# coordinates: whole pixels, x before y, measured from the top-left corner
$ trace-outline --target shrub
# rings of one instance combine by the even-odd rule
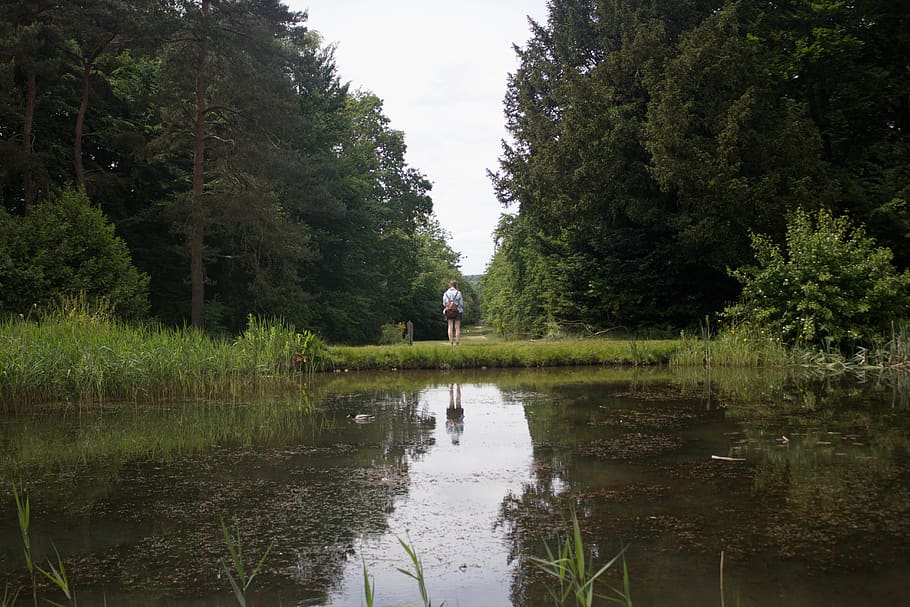
[[[23,312],[35,303],[48,304],[61,297],[83,294],[93,299],[105,299],[117,314],[124,317],[142,317],[147,313],[149,277],[135,268],[125,243],[115,235],[113,227],[99,208],[93,206],[86,195],[81,190],[68,190],[37,205],[30,216],[14,217],[4,212],[0,216],[0,275],[0,308],[10,312]]]
[[[765,235],[751,235],[757,265],[738,269],[731,274],[744,286],[740,300],[726,310],[726,315],[744,324],[768,329],[788,343],[824,342],[835,345],[850,342],[868,342],[884,332],[893,319],[903,317],[907,312],[910,272],[899,273],[892,264],[892,254],[889,249],[877,247],[862,227],[854,227],[846,216],[836,218],[824,209],[814,217],[802,210],[797,210],[788,225],[784,252]]]
[[[382,345],[388,345],[399,344],[406,341],[406,325],[400,322],[395,324],[391,323],[383,324],[380,329],[379,344]]]

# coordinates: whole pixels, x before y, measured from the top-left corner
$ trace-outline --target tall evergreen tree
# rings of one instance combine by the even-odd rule
[[[240,200],[268,205],[268,184],[259,184],[249,176],[255,174],[255,167],[243,163],[251,157],[248,147],[266,146],[274,140],[274,131],[279,128],[291,102],[290,86],[285,77],[288,62],[286,40],[289,29],[299,25],[301,17],[276,0],[180,0],[176,5],[175,18],[179,20],[178,31],[164,52],[166,86],[172,101],[166,114],[166,134],[177,157],[191,150],[191,167],[188,172],[189,190],[186,195],[188,210],[186,237],[190,255],[191,324],[202,327],[206,277],[205,233],[213,212],[227,211]]]

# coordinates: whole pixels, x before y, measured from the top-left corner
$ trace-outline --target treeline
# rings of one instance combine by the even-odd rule
[[[23,314],[35,303],[46,305],[57,295],[78,292],[105,297],[121,314],[237,332],[250,314],[279,317],[341,343],[377,342],[382,324],[412,320],[419,338],[444,334],[440,298],[448,280],[456,276],[459,258],[434,217],[428,178],[406,163],[404,134],[391,128],[378,96],[351,89],[338,78],[332,51],[306,23],[306,17],[276,0],[87,0],[77,2],[1,0],[0,13],[0,311]]]
[[[496,232],[496,251],[483,285],[485,317],[505,334],[548,334],[579,327],[592,331],[649,326],[682,328],[723,310],[740,298],[746,276],[749,303],[731,310],[759,310],[764,299],[785,287],[792,310],[765,311],[794,339],[809,339],[798,323],[808,323],[814,336],[835,335],[836,314],[825,308],[830,297],[839,298],[837,305],[882,317],[906,312],[906,270],[910,257],[910,3],[887,0],[623,0],[550,0],[548,22],[534,25],[527,47],[516,50],[521,64],[511,78],[504,103],[511,140],[493,177],[500,201],[512,212],[502,217]],[[850,260],[854,291],[841,287],[837,259],[823,266],[815,252],[828,249],[818,238],[810,251],[799,247],[807,218],[814,218],[832,239],[851,232],[845,227],[832,228],[831,217],[847,217],[859,230],[856,242],[876,242],[842,250],[874,252],[879,245],[893,254],[875,252],[876,266],[888,297],[857,299],[877,287],[866,284],[857,260]],[[751,269],[756,263],[783,266],[797,259],[802,273]],[[792,285],[786,275],[820,283]],[[788,242],[793,249],[782,253],[769,245]],[[779,281],[753,282],[769,274],[782,277]],[[887,299],[891,309],[875,308]]]

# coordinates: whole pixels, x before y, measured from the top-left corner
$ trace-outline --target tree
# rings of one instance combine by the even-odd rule
[[[242,163],[251,155],[235,154],[235,150],[246,151],[245,146],[267,146],[276,140],[275,131],[282,128],[282,120],[292,100],[291,84],[286,77],[291,47],[285,44],[289,31],[300,24],[303,15],[292,13],[279,1],[180,0],[175,16],[181,24],[165,52],[165,75],[171,99],[166,115],[166,139],[178,155],[192,148],[192,162],[189,173],[187,241],[190,255],[191,324],[202,327],[205,296],[205,234],[211,211],[221,199],[241,189],[244,196],[258,187],[266,188],[262,201],[269,200],[267,182],[259,183],[249,177],[256,169]]]
[[[662,191],[652,174],[645,134],[650,81],[657,78],[677,36],[708,10],[704,2],[691,2],[681,10],[678,5],[647,2],[610,3],[563,0],[551,3],[547,27],[532,23],[532,37],[525,49],[517,49],[521,65],[510,79],[505,101],[507,127],[515,143],[505,144],[499,171],[492,177],[501,203],[517,209],[528,252],[507,254],[514,264],[519,258],[536,259],[541,271],[525,275],[527,287],[544,307],[538,317],[553,327],[581,325],[599,329],[623,325],[684,323],[712,304],[696,294],[705,270],[678,251],[674,238],[673,195]],[[498,299],[495,293],[489,293],[487,301]],[[513,250],[502,240],[503,251]],[[511,238],[509,231],[499,237]]]
[[[646,145],[651,155],[651,171],[664,191],[674,198],[668,225],[672,225],[680,255],[711,268],[716,277],[711,288],[723,291],[728,297],[736,294],[731,285],[723,285],[727,267],[736,267],[749,258],[749,230],[767,233],[779,238],[784,234],[786,213],[809,200],[824,200],[826,166],[821,160],[821,140],[802,103],[787,97],[780,84],[765,67],[772,61],[758,39],[744,31],[750,15],[738,2],[728,3],[681,36],[676,54],[652,85],[653,97],[649,104]]]
[[[892,255],[889,249],[877,246],[861,226],[855,228],[846,216],[834,217],[828,210],[821,210],[814,216],[799,208],[793,215],[787,229],[786,246],[784,251],[765,235],[752,235],[756,265],[741,268],[732,273],[744,287],[740,300],[725,311],[730,317],[757,328],[767,330],[790,344],[824,342],[840,344],[859,342],[868,343],[886,331],[892,321],[906,316],[910,302],[910,271],[898,272],[892,264]]]
[[[57,68],[59,64],[59,37],[51,18],[55,3],[44,0],[33,2],[3,2],[0,6],[0,50],[2,59],[11,69],[14,82],[22,93],[21,116],[18,111],[8,113],[6,118],[22,122],[16,125],[6,124],[4,130],[5,138],[19,138],[20,150],[17,155],[10,146],[3,152],[10,158],[10,167],[21,174],[21,189],[15,188],[7,194],[4,201],[8,208],[24,213],[29,213],[40,189],[48,190],[46,180],[36,180],[36,174],[42,173],[41,158],[36,156],[34,145],[34,127],[39,88],[46,86],[57,78]]]

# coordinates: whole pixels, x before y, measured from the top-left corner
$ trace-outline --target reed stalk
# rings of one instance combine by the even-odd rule
[[[624,555],[625,548],[595,571],[591,553],[585,546],[576,514],[572,512],[572,535],[565,538],[559,543],[559,548],[555,553],[545,543],[546,558],[530,557],[529,561],[558,583],[558,591],[549,589],[555,605],[562,606],[572,601],[578,607],[592,607],[597,599],[632,607],[630,580]],[[623,590],[608,586],[611,595],[599,594],[595,589],[599,579],[619,561],[622,565]]]
[[[37,594],[37,574],[32,554],[29,529],[30,525],[30,505],[28,495],[20,495],[20,491],[17,485],[13,482],[12,489],[16,505],[21,539],[23,543],[23,552],[26,568],[29,575],[32,594],[33,605],[37,607],[38,603]]]
[[[432,607],[432,603],[426,585],[426,581],[422,562],[416,552],[410,545],[400,538],[397,539],[410,559],[412,569],[397,568],[398,571],[416,581],[420,595],[421,600],[424,607]],[[445,602],[442,602],[439,607],[444,607]]]
[[[228,549],[230,557],[230,566],[222,562],[222,570],[228,578],[233,591],[235,600],[240,607],[246,607],[253,604],[248,602],[248,591],[254,580],[261,570],[272,548],[271,543],[267,548],[257,563],[252,569],[248,569],[244,559],[242,542],[239,527],[235,526],[235,531],[232,535],[222,517],[220,522],[223,537]]]

